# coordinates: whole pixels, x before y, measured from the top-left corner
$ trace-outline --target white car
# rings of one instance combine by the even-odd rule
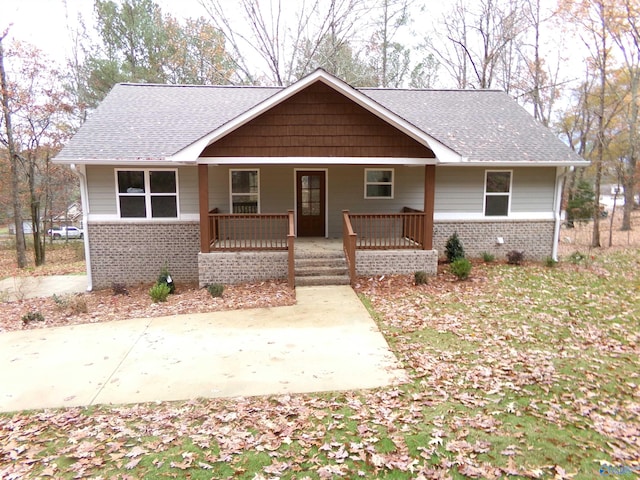
[[[48,230],[47,234],[54,239],[62,238],[77,239],[83,239],[83,231],[73,226],[68,227],[62,227]]]

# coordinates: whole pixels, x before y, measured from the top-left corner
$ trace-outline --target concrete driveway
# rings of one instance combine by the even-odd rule
[[[0,295],[8,301],[12,301],[27,298],[49,297],[53,294],[61,295],[75,293],[81,293],[86,291],[88,283],[87,275],[53,275],[49,276],[39,276],[11,277],[0,281]]]
[[[131,320],[24,331],[0,333],[0,411],[101,404],[113,404],[192,399],[198,397],[223,397],[358,389],[378,387],[404,382],[407,378],[377,327],[352,289],[348,286],[296,288],[298,303],[294,306]]]

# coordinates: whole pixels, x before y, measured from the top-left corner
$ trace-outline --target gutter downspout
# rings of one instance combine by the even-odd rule
[[[554,206],[554,218],[555,222],[554,229],[552,253],[552,258],[554,261],[558,261],[558,250],[561,220],[561,216],[563,183],[568,169],[558,167],[557,171],[555,192],[556,194]]]
[[[87,291],[93,291],[93,282],[91,270],[91,261],[89,243],[89,233],[88,222],[89,210],[87,181],[83,166],[77,167],[76,164],[70,164],[70,167],[73,173],[77,175],[80,181],[81,205],[82,205],[83,217],[84,240],[83,240],[88,283],[87,287]]]

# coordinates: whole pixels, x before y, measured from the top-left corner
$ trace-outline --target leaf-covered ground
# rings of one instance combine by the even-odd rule
[[[536,265],[475,264],[470,281],[458,282],[444,272],[425,286],[415,287],[407,276],[361,279],[357,289],[412,379],[407,385],[376,390],[310,395],[204,400],[184,402],[26,412],[0,415],[0,478],[259,478],[391,478],[395,479],[468,478],[593,478],[619,471],[618,478],[634,478],[640,470],[640,274],[640,251],[636,249],[591,255],[576,265],[566,262],[554,268]]]

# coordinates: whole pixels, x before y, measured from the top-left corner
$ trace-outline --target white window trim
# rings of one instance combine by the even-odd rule
[[[247,193],[233,193],[232,186],[232,178],[233,172],[246,171],[257,172],[257,182],[258,186],[257,195],[258,199],[257,204],[257,214],[261,214],[261,193],[260,168],[241,168],[237,169],[235,168],[233,169],[229,169],[229,212],[233,213],[233,196],[247,195]]]
[[[162,221],[176,219],[180,219],[180,206],[179,183],[178,169],[174,168],[119,168],[114,169],[117,215],[117,217],[122,220],[139,221],[145,220]],[[120,171],[144,171],[145,193],[119,193],[118,174]],[[150,171],[171,171],[175,173],[176,189],[176,193],[151,193],[150,184]],[[151,207],[151,196],[176,196],[176,217],[153,217]],[[121,217],[120,200],[121,196],[145,196],[145,217]]]
[[[364,168],[364,199],[383,200],[387,200],[394,199],[395,185],[395,168]],[[367,182],[367,173],[370,171],[391,171],[392,175],[391,182]],[[388,185],[391,185],[391,196],[367,196],[367,185]]]
[[[502,218],[509,217],[511,213],[511,203],[513,187],[513,170],[501,169],[496,169],[494,170],[485,170],[484,181],[483,209],[483,216],[489,218]],[[487,178],[489,173],[509,173],[509,192],[487,192]],[[486,215],[486,200],[487,196],[505,196],[505,194],[508,198],[507,213],[506,215]]]

